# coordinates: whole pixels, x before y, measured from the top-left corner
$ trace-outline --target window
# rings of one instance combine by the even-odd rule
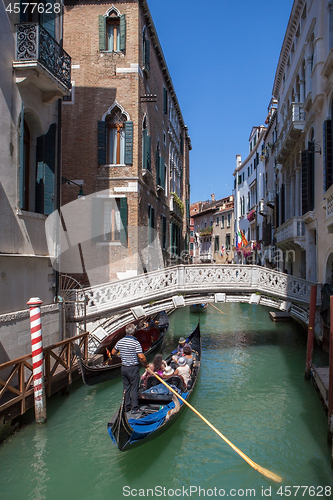
[[[225,217],[226,216],[222,215],[221,220],[221,228],[223,229],[225,225]]]
[[[226,243],[225,248],[226,246],[226,251],[227,251],[231,249],[231,236],[229,232],[227,235],[226,233]]]
[[[195,235],[193,233],[195,232],[191,231],[190,232],[190,237],[193,237]]]
[[[147,33],[146,26],[143,31],[143,37],[142,41],[143,45],[143,69],[148,77],[149,74],[150,68],[150,42],[148,38],[147,37]]]
[[[302,215],[314,209],[314,186],[315,182],[314,171],[314,140],[308,143],[308,149],[301,152],[301,169],[302,203]]]
[[[167,90],[163,85],[163,113],[166,114],[168,113],[168,94]]]
[[[332,120],[326,120],[323,124],[323,169],[324,167],[323,176],[324,185],[323,187],[325,193],[332,184],[333,182],[333,163],[332,152],[333,154],[332,145]]]
[[[216,217],[216,224],[218,227],[219,223],[219,217]]]
[[[145,117],[143,122],[142,141],[142,155],[143,153],[142,161],[142,165],[143,169],[145,169],[149,171],[151,171],[151,139],[148,134],[147,123],[146,117]]]
[[[103,51],[107,50],[111,52],[116,52],[125,50],[126,44],[126,19],[125,15],[120,15],[118,9],[113,7],[109,11],[108,16],[105,17],[101,15],[99,17],[99,49]]]
[[[214,252],[219,252],[220,245],[219,244],[219,235],[217,235],[215,236],[214,247]]]
[[[230,227],[231,225],[231,214],[228,214],[227,219],[227,227]]]
[[[154,241],[155,237],[155,230],[154,232],[155,224],[155,209],[150,205],[148,205],[148,244],[150,244]]]
[[[109,114],[106,116],[105,121],[98,122],[98,164],[123,165],[131,165],[133,162],[133,122],[128,120],[125,113],[118,105],[114,105],[111,109]]]
[[[92,198],[92,240],[96,242],[127,244],[127,233],[128,215],[127,198],[121,197],[123,198]]]
[[[54,211],[55,201],[55,178],[56,156],[56,144],[57,128],[56,123],[51,124],[48,131],[45,135],[39,135],[41,131],[35,117],[28,111],[22,110],[20,121],[19,168],[18,187],[18,195],[19,193],[18,205],[20,209],[32,212],[48,215]]]

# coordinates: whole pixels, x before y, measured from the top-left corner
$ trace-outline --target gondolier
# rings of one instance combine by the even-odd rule
[[[110,353],[114,356],[118,351],[122,362],[121,373],[123,381],[123,388],[125,392],[125,411],[135,413],[138,409],[138,392],[140,381],[139,362],[146,368],[148,365],[145,355],[143,354],[141,345],[134,336],[136,328],[134,324],[130,324],[126,326],[126,335],[118,341]]]

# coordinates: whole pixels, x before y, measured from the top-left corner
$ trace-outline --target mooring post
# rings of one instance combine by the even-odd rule
[[[329,355],[329,384],[328,393],[329,391],[328,398],[328,443],[332,442],[331,464],[333,468],[333,443],[332,439],[333,429],[333,297],[331,294],[330,299],[330,332]]]
[[[317,289],[317,285],[311,285],[310,300],[309,321],[308,326],[307,349],[306,365],[305,374],[305,379],[310,379],[311,375],[311,370],[313,353],[314,341],[314,327],[315,323],[316,303]]]
[[[41,309],[40,307],[43,302],[40,298],[34,297],[27,302],[30,308],[31,345],[32,347],[32,362],[33,370],[34,392],[35,414],[35,419],[37,423],[42,423],[46,422],[46,402],[43,369],[43,352],[42,339],[41,316]]]

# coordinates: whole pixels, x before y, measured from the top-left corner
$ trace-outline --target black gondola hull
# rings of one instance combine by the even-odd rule
[[[129,422],[129,418],[125,412],[124,403],[124,396],[120,408],[112,418],[108,424],[108,431],[112,440],[117,444],[119,451],[125,451],[134,448],[157,437],[171,425],[172,425],[185,408],[186,404],[180,402],[179,408],[174,411],[169,418],[165,418],[162,424],[157,427],[156,429],[139,439],[134,439],[135,431]],[[192,393],[197,380],[200,369],[201,359],[201,346],[200,329],[198,325],[195,331],[190,336],[188,340],[195,337],[196,366],[193,370],[192,384],[190,388],[187,392],[181,395],[188,401]],[[172,352],[167,359],[168,360],[171,358]],[[156,412],[156,416],[158,417],[158,412]]]

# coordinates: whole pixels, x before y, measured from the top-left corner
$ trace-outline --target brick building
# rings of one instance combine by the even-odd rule
[[[115,1],[111,2],[65,1],[64,14],[64,47],[72,54],[72,94],[70,100],[65,100],[63,108],[63,176],[67,181],[62,188],[62,206],[77,198],[79,185],[87,198],[93,194],[91,224],[86,219],[88,235],[90,224],[93,238],[80,244],[81,266],[71,268],[77,271],[87,271],[91,284],[134,275],[165,265],[176,263],[189,252],[189,154],[191,144],[162,50],[146,0]],[[63,253],[63,270],[70,271]]]

